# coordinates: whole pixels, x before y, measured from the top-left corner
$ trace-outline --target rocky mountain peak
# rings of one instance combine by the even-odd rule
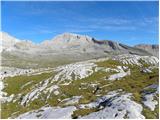
[[[51,40],[47,40],[42,43],[42,45],[47,46],[51,48],[58,49],[74,48],[76,48],[83,47],[87,45],[95,43],[91,40],[94,38],[85,35],[81,35],[70,33],[65,33],[58,35],[52,39]]]
[[[14,48],[12,47],[17,43],[21,41],[16,38],[12,36],[5,32],[0,32],[0,37],[1,35],[0,39],[1,43],[0,41],[0,46],[2,46],[0,50],[1,53],[4,49],[6,49],[10,50]]]
[[[52,39],[54,42],[63,42],[67,43],[72,42],[79,42],[77,41],[84,42],[92,42],[92,38],[86,35],[80,35],[72,33],[65,33],[61,34],[57,36]]]
[[[0,43],[2,47],[1,48],[0,52],[4,51],[2,50],[9,51],[15,50],[18,49],[22,49],[20,50],[26,49],[30,49],[34,47],[35,46],[36,46],[32,41],[28,40],[21,40],[14,37],[5,32],[0,32],[1,37],[0,41],[2,42]]]
[[[5,32],[0,32],[1,38],[1,42],[2,40],[3,44],[8,43],[9,44],[11,44],[21,41],[16,38],[12,36]]]

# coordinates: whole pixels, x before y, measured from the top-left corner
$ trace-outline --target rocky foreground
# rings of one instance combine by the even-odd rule
[[[0,73],[0,77],[1,95],[1,100],[2,104],[1,108],[2,112],[2,118],[17,118],[21,119],[28,118],[41,118],[45,119],[54,118],[70,118],[91,119],[95,118],[99,119],[120,118],[138,119],[151,118],[158,118],[159,114],[158,102],[159,96],[158,97],[159,70],[158,66],[159,62],[159,58],[152,56],[144,56],[136,55],[125,54],[112,57],[108,57],[104,58],[96,59],[73,63],[51,68],[52,67],[37,69],[26,69],[10,67],[3,67]]]

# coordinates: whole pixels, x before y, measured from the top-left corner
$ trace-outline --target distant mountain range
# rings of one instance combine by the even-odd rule
[[[159,45],[154,45],[142,44],[138,44],[140,45],[136,45],[135,48],[143,49],[144,50],[152,54],[153,55],[158,57],[159,55]]]
[[[3,60],[7,60],[12,57],[12,61],[15,58],[20,60],[35,61],[54,61],[54,60],[58,62],[60,60],[71,61],[75,61],[88,60],[86,59],[105,57],[117,55],[122,54],[127,54],[148,55],[153,55],[157,57],[158,57],[159,47],[158,45],[138,45],[134,47],[133,47],[116,42],[107,40],[99,41],[101,40],[96,40],[95,38],[84,35],[81,35],[69,33],[64,33],[57,36],[50,40],[46,40],[41,43],[37,44],[33,43],[32,41],[26,40],[20,40],[6,33],[2,32],[1,31],[2,41],[2,46],[1,51]],[[2,64],[3,66],[3,61]]]

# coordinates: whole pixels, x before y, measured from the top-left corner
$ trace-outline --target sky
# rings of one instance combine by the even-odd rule
[[[46,1],[47,2],[39,1],[18,1],[3,1],[1,5],[2,27],[2,31],[6,32],[15,37],[19,39],[31,40],[36,43],[39,43],[45,40],[51,39],[57,35],[65,32],[69,32],[78,34],[87,35],[99,40],[111,40],[115,41],[129,45],[134,45],[143,43],[148,44],[158,44],[158,1],[144,1],[124,2],[112,1],[95,2],[97,1],[79,2],[75,2],[71,1],[66,2]]]

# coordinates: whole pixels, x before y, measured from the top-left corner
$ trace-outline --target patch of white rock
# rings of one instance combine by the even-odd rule
[[[0,80],[0,102],[3,103],[7,101],[7,102],[11,102],[13,99],[15,95],[13,94],[9,96],[7,96],[7,93],[2,91],[3,90],[5,86],[2,80]]]
[[[109,92],[106,96],[104,96],[96,100],[98,101],[91,103],[87,104],[89,105],[84,105],[80,107],[93,108],[98,107],[102,109],[96,112],[91,113],[88,115],[80,118],[87,119],[114,119],[116,118],[121,119],[125,118],[134,119],[143,119],[145,118],[141,113],[143,109],[141,105],[131,100],[132,96],[132,94],[130,93],[123,93],[116,91],[111,91],[113,92]]]
[[[35,75],[40,74],[45,72],[49,72],[49,71],[54,69],[52,68],[46,68],[32,69],[25,69],[10,67],[1,67],[0,71],[1,69],[0,74],[0,79],[2,80],[7,77],[12,77],[22,75]]]
[[[90,114],[83,117],[79,116],[79,118],[88,119],[92,118],[101,119],[113,119],[117,118],[122,119],[122,118],[139,119],[144,119],[145,117],[141,114],[142,110],[143,109],[141,105],[131,100],[132,98],[132,94],[130,93],[125,93],[120,89],[118,90],[109,92],[108,94],[104,96],[99,98],[94,102],[92,102],[88,104],[82,104],[76,107],[74,106],[69,106],[61,108],[62,107],[55,107],[45,106],[37,110],[32,111],[22,114],[17,117],[17,119],[27,119],[31,118],[33,119],[37,118],[50,119],[50,118],[55,119],[71,119],[72,117],[73,112],[78,109],[82,109],[89,108],[87,109],[94,108],[99,108],[100,110],[96,112],[90,113]],[[71,99],[66,99],[62,102],[66,102],[66,104],[68,100],[71,103],[75,103],[82,97],[80,96],[75,96]]]
[[[114,81],[112,80],[119,80],[124,77],[131,74],[130,69],[126,72],[125,73],[124,68],[125,70],[128,69],[124,66],[117,66],[117,68],[119,72],[119,73],[114,74],[109,76],[108,80]]]
[[[52,79],[50,78],[46,79],[48,80],[42,81],[39,83],[35,85],[34,89],[32,89],[32,91],[26,94],[23,98],[21,102],[21,105],[25,105],[24,106],[28,104],[29,102],[35,100],[36,98],[37,100],[39,96],[43,93],[48,95],[47,98],[48,99],[52,93],[53,94],[58,95],[59,93],[59,89],[58,91],[59,87],[60,86],[54,85],[50,84],[52,85],[50,87],[49,84]]]
[[[55,81],[59,81],[60,82],[66,80],[71,80],[71,81],[73,80],[82,79],[87,77],[93,74],[94,72],[93,68],[97,66],[96,64],[88,62],[78,62],[78,63],[66,65],[58,67],[54,70],[56,73],[57,71],[57,73],[54,78]]]
[[[158,96],[159,90],[159,86],[155,84],[149,86],[145,88],[144,87],[144,92],[142,93],[143,95],[143,101],[142,101],[144,105],[150,109],[152,111],[154,111],[156,107],[156,105],[158,105],[158,98],[159,100]],[[147,91],[150,89],[152,89],[152,91]],[[155,99],[156,97],[157,99],[157,100]]]
[[[113,59],[116,60],[118,60],[124,64],[136,65],[141,66],[142,66],[141,62],[139,61],[144,61],[145,63],[153,65],[157,65],[159,63],[159,59],[157,57],[153,56],[141,56],[137,55],[123,54],[124,55],[119,55],[114,57]]]
[[[70,105],[77,104],[79,101],[81,97],[82,99],[82,96],[74,96],[70,98],[67,98],[61,101],[61,103],[64,103],[64,105]]]
[[[74,110],[76,110],[76,107],[72,106],[69,106],[64,108],[56,107],[43,107],[37,110],[25,113],[17,117],[16,119],[69,119],[73,118],[70,116],[72,115]]]
[[[21,102],[21,105],[26,105],[31,101],[38,99],[38,98],[42,93],[47,94],[47,99],[49,98],[51,94],[58,95],[59,95],[60,91],[59,92],[59,87],[58,85],[62,82],[66,80],[69,80],[69,84],[72,80],[82,79],[89,76],[94,73],[94,69],[92,68],[96,67],[96,64],[87,62],[78,62],[80,63],[71,64],[58,67],[54,69],[55,70],[53,71],[58,73],[53,77],[49,78],[46,80],[42,81],[34,86],[34,88],[28,93],[24,96]],[[54,82],[58,82],[56,84],[56,86]]]
[[[19,75],[27,74],[28,73],[32,73],[33,71],[33,69],[24,69],[9,67],[2,67],[0,73],[0,78],[1,80],[5,78],[6,77],[11,77]]]

